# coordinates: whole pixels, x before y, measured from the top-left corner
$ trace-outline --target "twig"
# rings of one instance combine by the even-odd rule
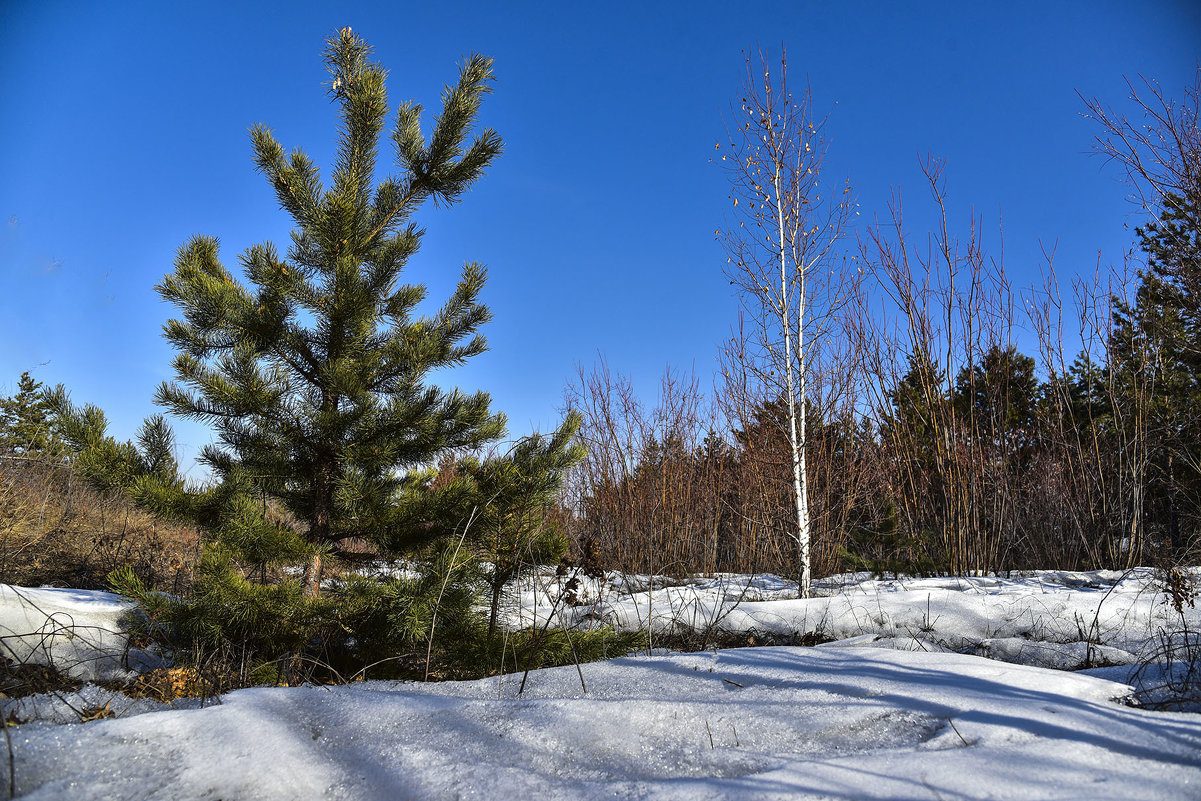
[[[536,616],[531,627],[533,635],[526,658],[526,665],[518,691],[519,696],[523,694],[531,668],[533,659],[541,645],[541,639],[545,636],[558,609],[560,603],[563,599],[561,592],[555,599],[547,616],[546,621],[539,633]],[[578,566],[573,571],[572,578],[577,577],[581,571]],[[581,682],[583,683],[582,670],[577,659],[576,664],[581,676]],[[574,658],[574,645],[568,636],[569,645],[572,649]],[[562,629],[567,637],[567,629],[565,625]]]
[[[12,744],[11,735],[9,731],[10,726],[8,721],[0,721],[0,725],[2,725],[4,730],[7,745],[8,759],[8,768],[9,778],[8,797],[11,799],[15,797],[15,758]]]
[[[581,684],[582,692],[586,694],[587,690],[585,680],[582,671],[581,663],[568,629],[564,627],[563,631],[573,658]]]
[[[948,722],[959,738],[966,748],[972,746],[963,736],[959,731],[950,717],[947,717]]]

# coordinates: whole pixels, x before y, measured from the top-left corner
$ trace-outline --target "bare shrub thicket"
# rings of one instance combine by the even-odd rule
[[[989,254],[980,217],[970,216],[964,241],[954,238],[939,162],[929,161],[923,165],[935,212],[937,230],[915,242],[906,227],[901,197],[894,198],[887,222],[870,227],[861,241],[860,256],[874,278],[870,288],[861,291],[849,327],[860,355],[861,377],[878,427],[882,464],[891,497],[910,541],[919,544],[944,569],[957,573],[1006,569],[1055,556],[1052,563],[1078,566],[1080,554],[1061,548],[1060,537],[1045,530],[1046,502],[1058,497],[1058,468],[1047,451],[1036,360],[1020,352],[1018,336],[1024,304],[1006,274],[1002,259]]]
[[[797,575],[798,522],[808,527],[813,571],[818,575],[843,570],[973,573],[1028,568],[1125,568],[1139,564],[1180,564],[1201,557],[1201,397],[1196,387],[1201,355],[1201,225],[1201,133],[1197,132],[1200,85],[1176,103],[1150,83],[1132,89],[1134,121],[1090,101],[1087,108],[1103,127],[1097,150],[1126,169],[1144,223],[1127,258],[1060,284],[1052,249],[1046,251],[1041,284],[1018,288],[1006,272],[1000,225],[993,235],[982,217],[949,207],[941,162],[929,159],[922,165],[929,198],[917,215],[934,220],[929,231],[916,233],[898,194],[883,221],[861,230],[854,259],[836,269],[820,241],[789,250],[788,234],[803,232],[808,200],[786,215],[770,182],[788,171],[756,168],[756,152],[737,152],[735,197],[746,218],[726,240],[731,276],[743,300],[734,336],[720,357],[720,376],[712,399],[703,403],[695,381],[666,380],[659,406],[645,410],[627,379],[613,377],[606,366],[579,378],[572,401],[583,410],[591,458],[576,498],[576,530],[598,539],[602,553],[640,571],[762,570]],[[762,142],[786,119],[750,94],[742,104]],[[823,151],[817,126],[804,116],[797,135],[805,177]],[[807,281],[821,278],[827,288],[817,302]]]
[[[787,413],[784,400],[703,393],[694,376],[666,371],[655,404],[649,407],[637,398],[630,378],[613,371],[602,361],[590,371],[582,370],[568,391],[568,404],[584,416],[580,436],[590,452],[569,483],[570,528],[577,550],[594,549],[603,566],[628,572],[674,576],[716,572],[796,574],[796,511]],[[869,489],[879,483],[870,436],[844,408],[841,419],[827,420],[818,406],[811,405],[808,439],[811,458],[809,489],[814,546],[812,566],[820,575],[838,570],[841,551],[854,527],[869,525],[876,512]]]
[[[1039,548],[1050,564],[1131,567],[1146,559],[1142,500],[1148,460],[1147,411],[1152,387],[1145,381],[1147,352],[1136,348],[1130,352],[1143,362],[1124,379],[1118,373],[1101,368],[1109,361],[1109,350],[1116,334],[1111,313],[1114,298],[1128,302],[1135,275],[1128,259],[1119,270],[1098,270],[1094,276],[1074,278],[1066,300],[1053,270],[1048,268],[1043,287],[1030,293],[1027,306],[1043,368],[1050,377],[1045,386],[1046,423],[1042,432],[1044,473],[1037,505],[1042,514]],[[1079,343],[1074,360],[1065,342]]]
[[[717,431],[713,411],[701,392],[695,376],[667,371],[662,379],[657,403],[649,408],[636,396],[631,378],[612,371],[603,360],[589,372],[582,370],[568,390],[567,404],[583,416],[580,437],[589,452],[569,483],[569,506],[574,515],[573,538],[578,544],[591,540],[605,566],[632,572],[671,575],[734,569],[735,550],[730,540],[731,513],[726,497],[732,484],[730,448]]]

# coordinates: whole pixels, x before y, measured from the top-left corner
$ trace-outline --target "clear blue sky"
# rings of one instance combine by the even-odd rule
[[[929,153],[946,159],[951,201],[962,222],[971,204],[991,222],[1004,215],[1006,266],[1019,282],[1035,277],[1040,242],[1058,242],[1059,271],[1092,270],[1098,257],[1119,262],[1135,222],[1117,174],[1088,152],[1095,133],[1075,92],[1124,104],[1123,76],[1148,75],[1177,95],[1201,61],[1201,2],[644,3],[308,3],[76,3],[0,0],[0,391],[11,392],[22,369],[107,410],[117,436],[129,436],[148,412],[154,387],[170,375],[171,352],[159,334],[171,310],[151,289],[171,267],[175,249],[195,232],[219,236],[227,265],[260,240],[287,243],[288,221],[250,160],[247,127],[265,121],[286,147],[300,146],[325,165],[333,148],[335,114],[324,91],[320,49],[330,31],[348,24],[368,38],[390,75],[390,100],[417,99],[432,109],[461,56],[475,50],[495,57],[497,82],[481,116],[506,138],[506,153],[458,207],[422,214],[429,235],[408,273],[443,298],[466,259],[489,265],[490,353],[443,381],[490,391],[515,435],[556,423],[565,380],[600,352],[650,395],[665,364],[694,367],[706,381],[736,309],[713,235],[726,207],[726,176],[709,161],[740,79],[743,48],[787,46],[794,78],[807,72],[819,105],[831,108],[832,172],[852,178],[865,214],[882,213],[892,187],[923,197],[918,157]],[[209,438],[204,429],[177,424],[185,461]]]

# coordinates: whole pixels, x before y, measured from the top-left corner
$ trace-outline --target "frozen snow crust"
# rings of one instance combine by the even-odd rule
[[[508,799],[747,799],[1139,799],[1197,798],[1201,789],[1201,717],[1134,710],[1108,701],[1127,688],[1097,678],[995,662],[969,655],[864,649],[778,647],[625,659],[582,666],[589,692],[584,694],[574,666],[531,673],[523,697],[515,696],[520,677],[427,685],[373,682],[335,688],[250,689],[229,694],[218,706],[67,726],[32,724],[14,730],[16,790],[29,799]]]
[[[1182,665],[1156,662],[1166,643],[1201,629],[1199,611],[1187,608],[1184,621],[1162,598],[1150,572],[1036,572],[1004,578],[874,580],[865,575],[839,576],[817,583],[818,598],[796,599],[794,585],[775,576],[725,576],[677,581],[610,574],[604,582],[588,581],[565,602],[565,579],[548,570],[511,588],[507,622],[650,629],[656,635],[686,629],[786,636],[815,631],[834,641],[815,648],[778,647],[627,658],[582,666],[586,694],[575,666],[533,672],[519,698],[520,676],[444,684],[363,683],[339,688],[263,688],[167,707],[87,685],[78,692],[7,700],[0,713],[38,721],[10,729],[16,793],[35,799],[332,799],[551,798],[1096,799],[1201,799],[1201,715],[1137,710],[1111,701],[1130,693],[1129,681],[1165,684]],[[130,605],[110,593],[0,587],[0,644],[17,661],[52,662],[83,681],[118,679],[154,664],[151,655],[126,652],[121,622]],[[106,705],[119,719],[66,726],[83,709]],[[0,793],[9,784],[0,750]]]
[[[0,656],[17,663],[47,664],[72,677],[86,681],[121,680],[160,665],[161,661],[149,653],[136,649],[127,651],[124,618],[135,607],[132,603],[114,594],[100,591],[53,588],[26,588],[0,584]]]

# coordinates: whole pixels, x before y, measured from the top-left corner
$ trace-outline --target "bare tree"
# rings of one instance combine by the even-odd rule
[[[787,56],[782,50],[776,76],[764,52],[746,59],[746,73],[739,101],[727,126],[728,147],[721,159],[729,174],[732,216],[724,231],[717,231],[728,255],[726,273],[739,291],[744,320],[731,347],[739,356],[726,361],[742,373],[730,382],[767,400],[786,399],[788,438],[791,450],[800,594],[808,596],[811,578],[806,427],[811,379],[819,354],[813,343],[822,341],[841,299],[842,274],[832,270],[837,248],[853,211],[849,183],[833,190],[824,185],[823,170],[827,146],[823,133],[825,119],[815,119],[809,86],[794,97],[787,82]]]
[[[1199,67],[1192,87],[1186,89],[1183,100],[1173,100],[1153,81],[1143,78],[1136,82],[1127,80],[1131,102],[1142,118],[1132,120],[1126,115],[1102,104],[1100,100],[1081,97],[1087,108],[1086,116],[1096,120],[1103,130],[1096,136],[1095,148],[1098,153],[1115,162],[1125,171],[1136,201],[1151,212],[1172,196],[1183,198],[1196,206],[1201,206],[1201,70]]]

